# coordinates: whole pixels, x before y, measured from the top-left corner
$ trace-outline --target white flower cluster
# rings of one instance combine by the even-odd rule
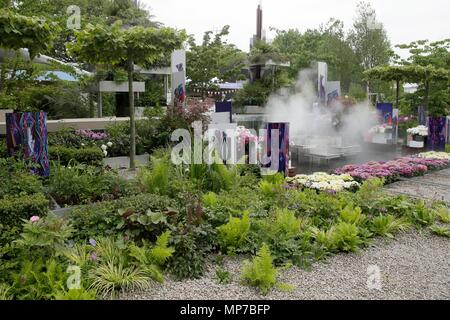
[[[429,159],[445,160],[449,160],[450,162],[450,154],[445,152],[441,152],[432,151],[428,152],[421,153],[418,155],[420,158]]]
[[[428,136],[428,127],[421,125],[416,127],[407,129],[407,133],[413,135],[417,135],[424,136],[422,137]]]
[[[103,151],[104,156],[106,157],[108,154],[107,150],[109,146],[110,147],[114,144],[111,142],[109,142],[105,145],[106,144],[102,144],[101,148]]]
[[[350,189],[359,188],[360,184],[354,180],[351,176],[347,174],[337,175],[332,175],[322,172],[318,172],[311,175],[298,175],[294,177],[290,178],[286,178],[287,183],[308,188],[323,191],[333,191],[337,192]]]

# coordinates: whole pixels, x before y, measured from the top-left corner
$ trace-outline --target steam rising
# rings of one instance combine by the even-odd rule
[[[356,153],[360,151],[360,147],[363,141],[363,136],[370,128],[376,124],[376,113],[370,106],[368,101],[351,107],[346,107],[338,102],[328,107],[319,107],[317,103],[316,85],[313,80],[313,70],[304,70],[299,73],[299,77],[293,90],[282,89],[278,92],[270,96],[266,109],[266,117],[269,122],[289,122],[291,144],[307,147],[310,152],[326,156],[338,153],[345,149]]]

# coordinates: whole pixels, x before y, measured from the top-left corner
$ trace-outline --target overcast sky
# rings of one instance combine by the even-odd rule
[[[250,38],[255,32],[256,26],[256,7],[260,0],[141,0],[155,17],[154,19],[168,26],[185,29],[196,36],[197,40],[201,39],[204,31],[219,29],[224,25],[230,25],[229,42],[237,45],[240,49],[248,51]],[[420,39],[441,40],[445,38],[450,38],[450,0],[369,0],[377,12],[377,17],[384,25],[392,44],[407,43]],[[346,29],[351,27],[354,18],[356,14],[356,5],[360,0],[263,0],[263,24],[270,38],[269,26],[280,29],[297,28],[302,31],[308,28],[315,28],[332,17],[342,20]]]

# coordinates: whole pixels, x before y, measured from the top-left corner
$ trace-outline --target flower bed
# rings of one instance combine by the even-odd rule
[[[361,181],[376,177],[385,179],[387,183],[397,180],[399,176],[408,177],[422,175],[431,170],[437,170],[447,168],[450,163],[450,158],[448,159],[434,157],[428,154],[424,156],[403,157],[386,162],[370,162],[358,165],[347,165],[335,170],[335,174],[348,174],[357,180]]]
[[[426,159],[433,159],[446,160],[450,161],[450,154],[446,152],[442,152],[431,151],[429,152],[420,153],[418,156],[418,157]]]
[[[290,185],[294,186],[300,189],[306,188],[319,190],[320,191],[333,191],[337,192],[345,190],[354,190],[359,188],[359,183],[354,180],[352,176],[348,174],[335,175],[331,175],[322,172],[318,172],[311,175],[298,175],[294,177],[290,178],[286,178],[286,182]]]

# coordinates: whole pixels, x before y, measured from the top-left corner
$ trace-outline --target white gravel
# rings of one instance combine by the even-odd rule
[[[219,284],[215,277],[215,266],[211,263],[204,277],[197,280],[185,280],[178,283],[167,278],[164,284],[154,284],[147,290],[143,292],[130,292],[121,295],[121,299],[144,300],[163,300],[231,300],[246,299],[250,300],[265,299],[301,300],[330,299],[435,299],[450,300],[450,240],[431,235],[427,232],[420,233],[413,231],[406,234],[399,235],[396,240],[387,241],[382,239],[376,240],[371,248],[363,250],[358,254],[340,254],[314,265],[311,271],[307,271],[294,267],[280,272],[279,281],[295,286],[291,292],[284,292],[274,289],[265,297],[260,295],[256,289],[240,285],[239,279],[243,257],[227,258],[223,266],[234,276],[231,284],[225,285]],[[368,289],[368,280],[376,276],[376,269],[370,266],[375,266],[379,268],[381,289]]]

